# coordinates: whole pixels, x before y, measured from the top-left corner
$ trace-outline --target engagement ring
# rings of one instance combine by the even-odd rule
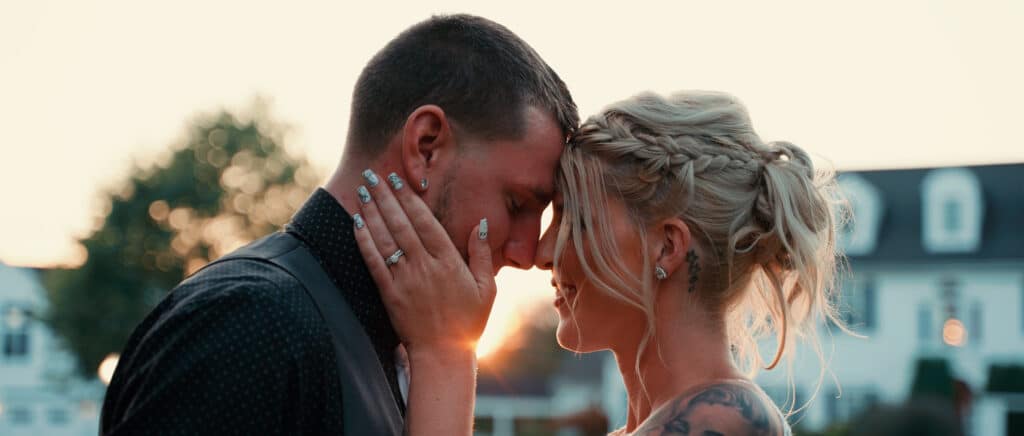
[[[400,257],[404,255],[403,250],[399,249],[391,255],[385,259],[385,263],[387,266],[391,266],[397,263]]]

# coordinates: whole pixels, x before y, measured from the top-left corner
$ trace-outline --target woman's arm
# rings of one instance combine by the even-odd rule
[[[472,430],[476,369],[475,345],[485,327],[496,293],[485,219],[472,231],[468,243],[469,261],[467,265],[444,229],[421,199],[392,173],[387,178],[392,190],[384,182],[359,189],[362,216],[356,216],[356,238],[365,262],[379,289],[391,320],[408,352],[411,378],[406,428],[409,435],[470,435]]]
[[[476,380],[476,355],[472,348],[447,352],[410,352],[410,380],[406,425],[408,435],[468,435],[472,433]]]

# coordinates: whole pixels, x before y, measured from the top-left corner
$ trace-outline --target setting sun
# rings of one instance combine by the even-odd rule
[[[521,324],[520,316],[514,312],[503,312],[499,313],[495,312],[477,344],[476,351],[478,359],[483,360],[487,359],[492,353],[500,348],[502,344],[518,330]]]

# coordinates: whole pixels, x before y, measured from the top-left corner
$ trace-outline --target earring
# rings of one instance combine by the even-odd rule
[[[655,275],[658,280],[663,280],[667,278],[667,272],[659,265],[655,267]]]
[[[426,190],[428,186],[428,182],[426,178],[422,178],[420,182],[420,187],[421,189]]]

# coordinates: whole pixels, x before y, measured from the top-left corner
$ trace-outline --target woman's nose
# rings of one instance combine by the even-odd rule
[[[534,261],[534,265],[539,268],[545,270],[551,270],[553,266],[553,253],[557,230],[552,224],[547,230],[542,237],[538,244]]]

